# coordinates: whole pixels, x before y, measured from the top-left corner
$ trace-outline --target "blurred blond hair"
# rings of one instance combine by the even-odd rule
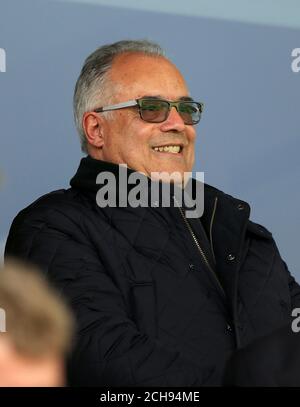
[[[13,260],[8,260],[0,270],[0,307],[5,313],[5,332],[0,333],[0,339],[2,335],[11,342],[18,353],[24,357],[37,358],[47,357],[52,355],[63,356],[71,350],[72,338],[74,327],[74,320],[72,314],[54,289],[48,283],[41,273],[36,268]]]

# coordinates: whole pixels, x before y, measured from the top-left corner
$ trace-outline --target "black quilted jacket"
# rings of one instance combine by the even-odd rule
[[[102,171],[118,172],[118,166],[87,157],[82,159],[78,171],[71,181],[71,188],[47,194],[19,213],[12,225],[6,247],[6,256],[16,256],[33,262],[39,266],[71,306],[76,316],[78,326],[75,346],[68,365],[68,379],[70,385],[150,386],[182,386],[221,385],[225,363],[233,351],[250,343],[255,339],[289,323],[292,308],[300,306],[300,288],[291,276],[280,255],[270,232],[249,220],[249,205],[205,184],[205,210],[201,219],[184,219],[184,211],[176,207],[98,208],[95,198],[98,187],[95,182],[96,176]]]

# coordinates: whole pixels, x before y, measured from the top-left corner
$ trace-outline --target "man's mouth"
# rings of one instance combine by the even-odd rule
[[[153,150],[157,152],[167,153],[178,154],[182,152],[183,147],[179,145],[167,145],[163,146],[160,146],[152,147]]]

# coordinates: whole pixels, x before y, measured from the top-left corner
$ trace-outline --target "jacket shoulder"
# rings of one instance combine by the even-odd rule
[[[65,236],[75,236],[79,239],[83,236],[82,217],[88,204],[83,196],[77,191],[71,188],[53,191],[42,196],[36,200],[17,214],[12,223],[7,240],[5,250],[5,256],[9,255],[13,255],[18,251],[17,249],[26,246],[30,247],[30,243],[42,233],[54,234],[57,238]]]
[[[62,213],[68,214],[73,211],[74,212],[80,209],[80,204],[76,192],[71,189],[61,189],[52,191],[40,197],[28,206],[19,212],[14,219],[13,223],[19,223],[26,219],[41,219],[46,218],[48,214],[54,211],[58,211]]]

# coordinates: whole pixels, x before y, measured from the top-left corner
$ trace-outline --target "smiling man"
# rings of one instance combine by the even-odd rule
[[[246,202],[234,198],[208,185],[204,186],[205,209],[201,217],[188,219],[186,205],[161,205],[161,196],[153,205],[98,205],[99,177],[111,173],[116,181],[109,186],[117,196],[121,181],[119,170],[126,164],[129,176],[142,175],[148,182],[150,191],[157,172],[165,174],[157,179],[166,184],[169,175],[177,174],[176,182],[185,190],[184,176],[193,169],[195,151],[196,125],[201,119],[203,104],[193,100],[182,75],[157,44],[146,41],[122,41],[99,48],[86,59],[75,88],[74,101],[75,119],[83,151],[88,155],[82,159],[77,172],[70,182],[72,188],[51,192],[23,210],[14,220],[6,246],[6,255],[14,255],[37,263],[63,295],[73,309],[77,323],[77,340],[69,365],[69,381],[70,385],[149,386],[184,386],[221,385],[225,364],[235,350],[290,322],[291,308],[300,307],[300,289],[281,258],[271,233],[263,227],[249,220],[250,208]],[[200,183],[192,179],[192,186]]]
[[[175,66],[164,57],[131,52],[116,56],[109,72],[110,91],[109,104],[114,106],[97,109],[93,112],[85,112],[83,116],[83,126],[88,146],[88,152],[94,158],[118,164],[125,163],[131,168],[144,173],[149,176],[156,171],[165,171],[169,173],[177,171],[181,173],[191,171],[194,163],[194,147],[196,135],[195,127],[191,123],[187,125],[184,121],[184,117],[189,117],[188,113],[179,114],[175,107],[168,111],[169,107],[166,101],[186,101],[186,108],[195,109],[200,118],[201,105],[194,102],[189,96],[189,92],[183,77]],[[132,102],[133,107],[120,108],[119,103],[126,105],[126,101]],[[113,112],[110,119],[101,114],[103,110]],[[136,107],[136,99],[140,105],[140,116]],[[153,110],[148,113],[146,107]],[[158,116],[156,110],[161,110]]]

